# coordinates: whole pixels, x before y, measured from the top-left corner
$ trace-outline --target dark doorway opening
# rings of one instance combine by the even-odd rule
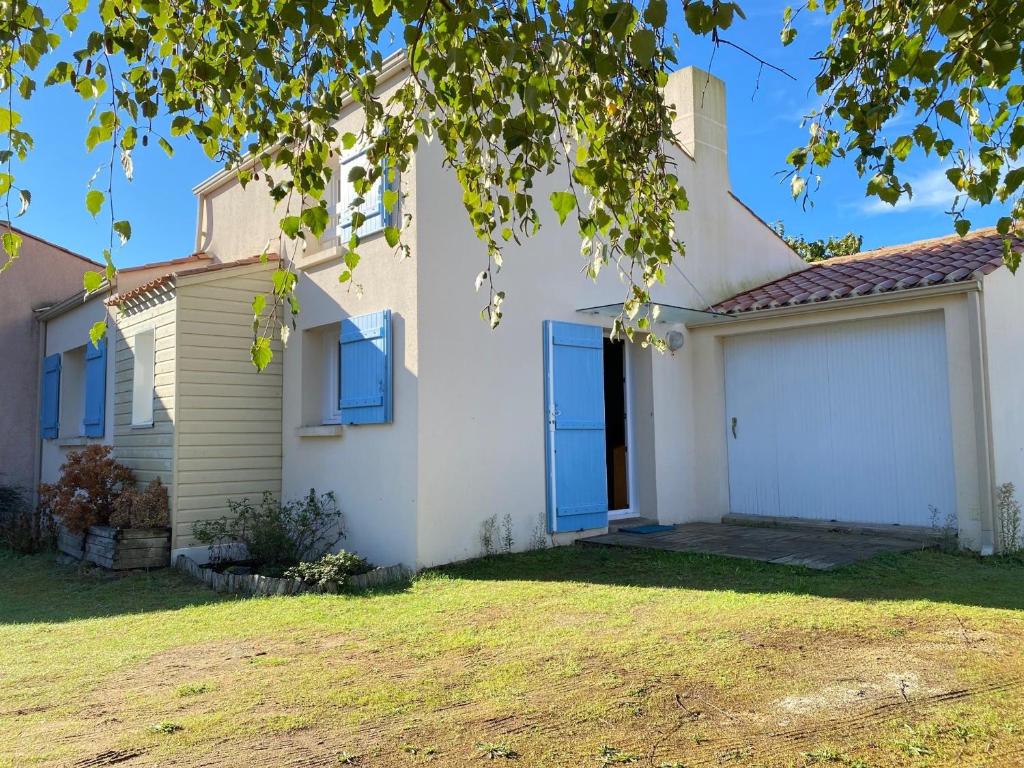
[[[625,346],[623,342],[605,338],[603,350],[604,362],[605,428],[609,511],[627,510],[630,506],[628,459],[627,400],[626,395]]]

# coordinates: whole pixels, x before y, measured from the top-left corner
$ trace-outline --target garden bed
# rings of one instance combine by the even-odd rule
[[[223,572],[209,565],[201,565],[185,555],[179,555],[174,562],[174,567],[219,592],[249,596],[290,595],[309,593],[337,593],[345,589],[364,589],[384,586],[405,581],[411,577],[411,571],[402,564],[375,568],[365,573],[349,576],[343,588],[333,582],[324,585],[310,584],[296,578],[263,576],[258,574],[250,574]]]
[[[168,567],[170,563],[170,528],[117,528],[109,526],[90,526],[85,534],[73,534],[61,525],[58,529],[57,547],[60,552],[74,559],[90,562],[110,570],[121,570]]]

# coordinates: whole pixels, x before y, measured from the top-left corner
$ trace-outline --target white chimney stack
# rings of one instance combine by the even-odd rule
[[[680,144],[696,161],[698,165],[716,173],[729,188],[725,85],[723,81],[698,68],[690,66],[671,74],[665,87],[665,98],[676,110],[673,128]]]

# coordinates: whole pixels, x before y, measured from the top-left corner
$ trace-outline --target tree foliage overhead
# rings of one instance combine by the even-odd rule
[[[802,7],[786,10],[782,41],[788,44],[795,38],[800,13],[819,11],[832,14],[830,43],[816,56],[821,65],[814,84],[824,106],[809,118],[809,141],[789,155],[793,197],[804,197],[814,187],[822,170],[838,159],[851,159],[859,175],[867,178],[866,193],[892,205],[913,194],[913,185],[902,176],[901,166],[916,152],[932,156],[947,167],[954,229],[962,236],[970,229],[969,204],[986,205],[996,201],[1009,204],[1012,211],[997,222],[1001,234],[1021,233],[1020,220],[1024,218],[1024,168],[1021,163],[1024,133],[1024,3],[1010,0],[808,0]],[[1004,238],[1004,262],[1016,271],[1021,257]],[[896,120],[904,117],[912,118],[904,131]]]
[[[811,263],[836,257],[852,255],[861,252],[864,237],[851,231],[841,236],[831,236],[810,241],[801,235],[790,235],[786,233],[785,227],[782,221],[777,221],[770,226],[804,261]]]
[[[155,144],[170,154],[176,140],[196,140],[210,157],[236,170],[243,183],[260,183],[281,204],[282,261],[267,296],[255,298],[253,360],[260,368],[270,361],[270,337],[299,311],[291,256],[309,234],[319,238],[331,221],[325,198],[337,152],[364,145],[368,162],[349,176],[358,194],[366,194],[384,173],[402,174],[423,139],[435,137],[462,189],[465,212],[482,245],[477,285],[488,293],[482,314],[492,325],[500,322],[504,295],[496,278],[505,245],[536,234],[545,211],[577,230],[588,275],[610,265],[619,272],[628,292],[618,331],[649,328],[649,290],[685,250],[675,221],[688,202],[672,162],[672,115],[661,90],[684,42],[669,30],[668,0],[496,0],[485,3],[461,0],[67,0],[66,5],[29,0],[0,0],[0,173],[0,200],[7,220],[31,204],[31,192],[18,182],[16,166],[33,148],[18,107],[42,86],[68,88],[93,105],[86,131],[86,148],[105,154],[105,174],[91,181],[84,201],[91,214],[111,217],[106,274],[87,274],[86,289],[96,290],[115,275],[112,251],[131,237],[131,224],[115,215],[113,175],[133,176],[133,154]],[[825,101],[806,145],[791,154],[793,195],[806,196],[821,168],[850,154],[870,193],[891,202],[912,191],[897,172],[915,147],[953,160],[950,176],[964,202],[1014,199],[1019,216],[1021,173],[1014,165],[1024,137],[1019,76],[1024,3],[904,0],[810,0],[784,17],[783,41],[792,41],[800,13],[821,10],[833,14],[832,34],[816,84]],[[726,43],[720,34],[744,18],[738,3],[721,0],[681,0],[683,32]],[[404,42],[413,76],[385,97],[377,85],[383,58],[378,43],[394,33]],[[367,120],[361,132],[339,135],[334,122],[350,101],[363,108]],[[888,139],[885,123],[907,108],[916,110],[919,124],[905,136]],[[360,238],[352,235],[338,279],[349,283],[360,260]],[[558,187],[547,199],[535,199],[539,180],[554,173]],[[17,255],[21,239],[9,230],[1,238],[10,263]],[[400,227],[388,227],[383,235],[393,248],[407,251]],[[958,202],[952,208],[961,232],[969,225]]]

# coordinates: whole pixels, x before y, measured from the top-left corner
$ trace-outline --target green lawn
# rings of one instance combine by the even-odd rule
[[[49,558],[0,555],[0,765],[407,766],[418,765],[469,766],[494,761],[527,766],[847,766],[1020,765],[1024,756],[1024,566],[928,552],[880,558],[834,574],[681,554],[572,547],[476,561],[424,575],[407,588],[362,595],[225,600],[169,571],[110,580],[55,566]]]

